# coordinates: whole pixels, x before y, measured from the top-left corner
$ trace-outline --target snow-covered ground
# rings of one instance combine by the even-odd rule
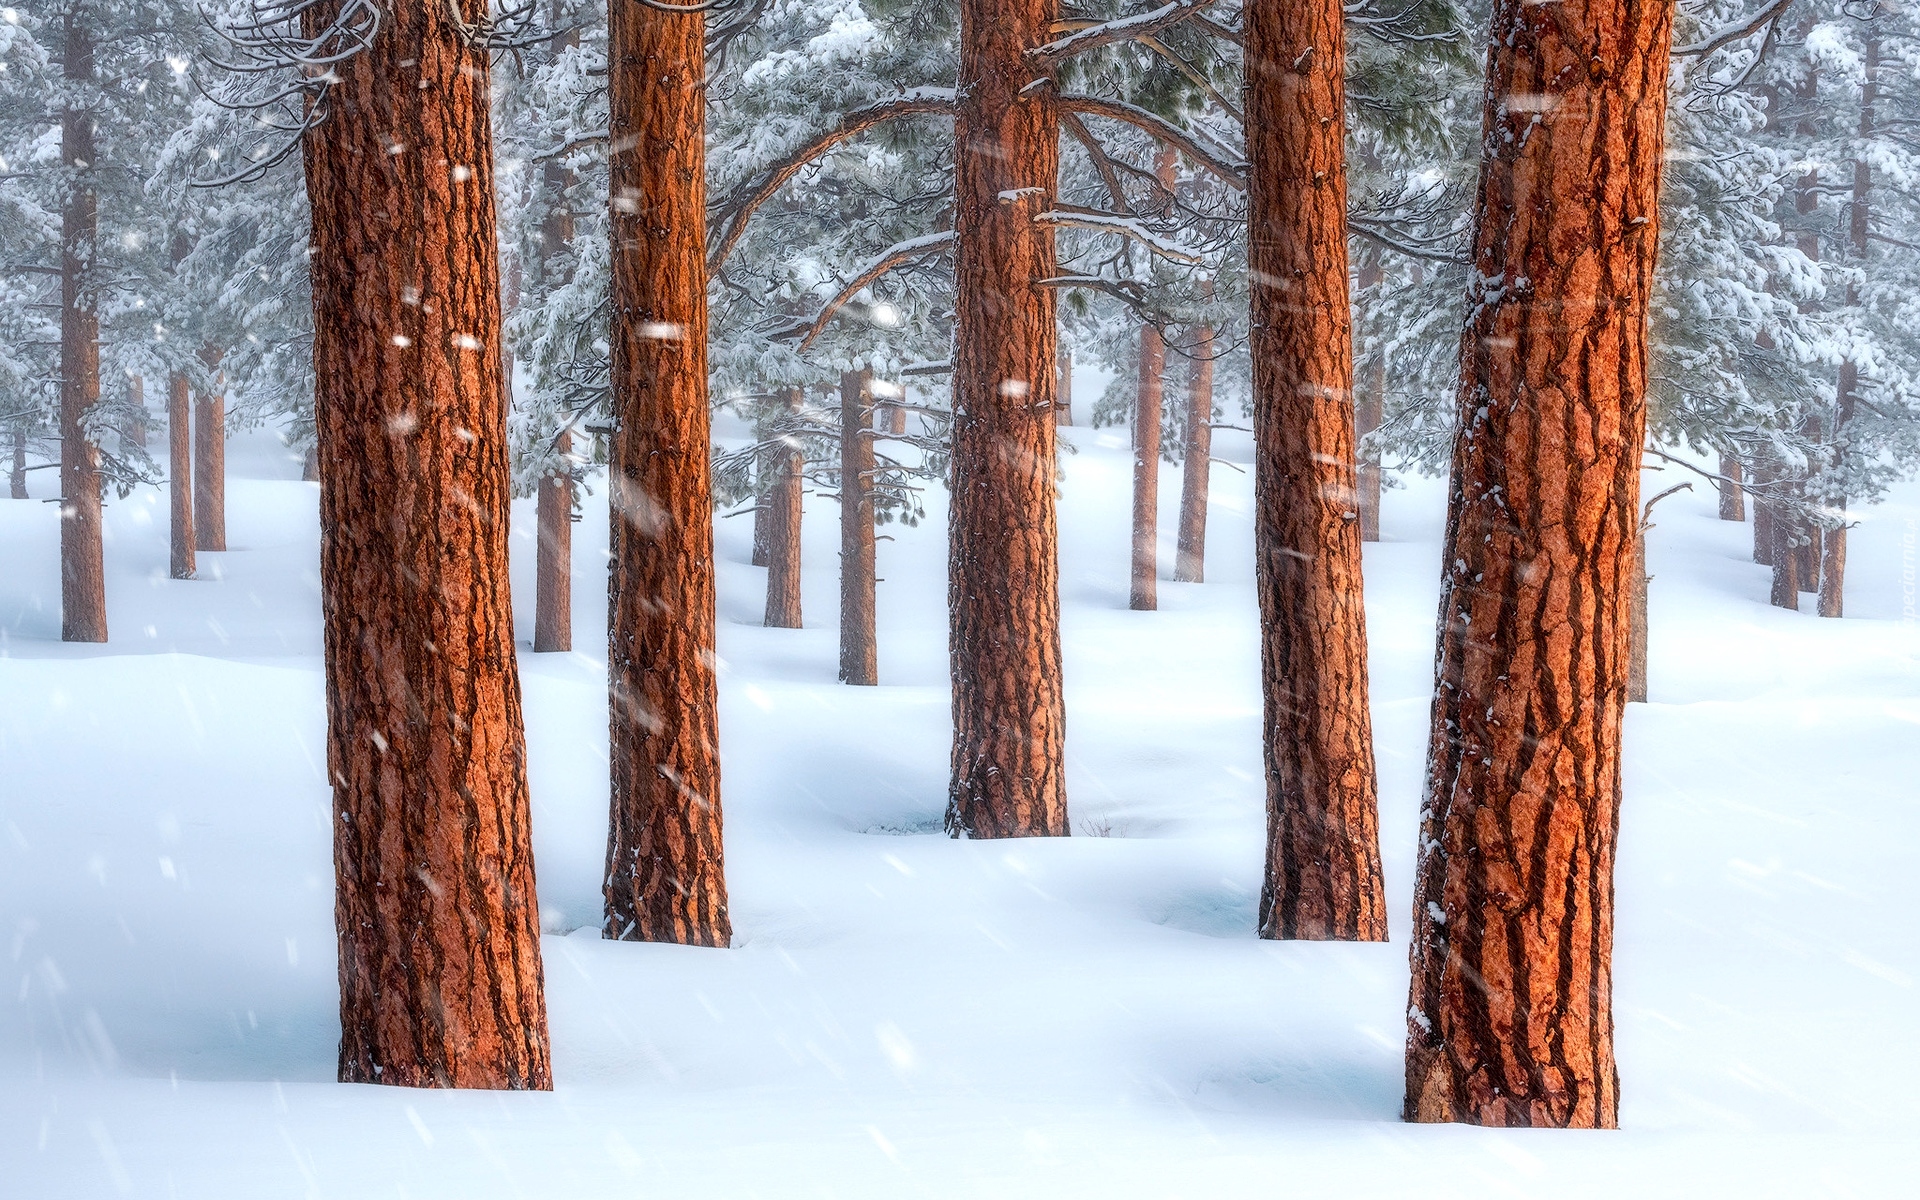
[[[0,1012],[0,1195],[11,1197],[1189,1196],[1912,1196],[1920,1175],[1920,933],[1920,642],[1913,621],[1916,487],[1868,513],[1853,537],[1847,621],[1772,610],[1742,527],[1717,522],[1705,488],[1664,502],[1652,538],[1652,702],[1629,715],[1616,954],[1623,1129],[1615,1133],[1508,1132],[1399,1123],[1406,946],[1273,944],[1252,936],[1263,833],[1248,476],[1216,468],[1207,585],[1161,584],[1161,612],[1126,610],[1128,457],[1122,433],[1077,429],[1064,467],[1062,545],[1072,839],[958,843],[938,833],[947,775],[943,496],[881,547],[881,688],[835,685],[836,510],[809,500],[804,631],[761,629],[764,573],[748,565],[746,520],[719,520],[724,789],[736,945],[729,951],[601,942],[596,931],[605,826],[604,489],[576,528],[576,654],[522,655],[557,1091],[547,1096],[414,1092],[333,1083],[336,1022],[316,569],[316,489],[268,433],[234,439],[227,553],[201,555],[200,581],[166,580],[166,499],[149,488],[109,507],[109,646],[60,644],[54,506],[0,500],[0,932],[8,940]],[[1392,493],[1366,562],[1384,848],[1397,938],[1405,938],[1431,662],[1443,487],[1415,479]],[[515,509],[515,591],[522,643],[531,633],[532,508]],[[1162,528],[1172,531],[1179,480],[1167,472]],[[1219,449],[1244,463],[1244,434]]]

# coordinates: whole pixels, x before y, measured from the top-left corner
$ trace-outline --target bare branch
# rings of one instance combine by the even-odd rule
[[[1740,41],[1776,24],[1790,7],[1792,0],[1770,0],[1758,12],[1744,21],[1724,27],[1701,41],[1672,49],[1671,56],[1675,58],[1704,57],[1734,42]]]
[[[906,96],[847,112],[834,128],[778,159],[734,189],[714,210],[712,219],[713,236],[708,265],[710,270],[717,270],[735,248],[751,216],[776,190],[832,148],[886,121],[918,115],[953,115],[958,104],[951,89],[917,89]]]
[[[805,331],[799,349],[803,352],[818,338],[837,311],[858,292],[888,272],[908,263],[923,260],[946,251],[957,239],[957,233],[950,231],[903,241],[890,248],[874,259],[829,301],[811,323],[792,332]]]
[[[1164,119],[1146,110],[1124,102],[1077,94],[1068,93],[1059,95],[1056,103],[1062,111],[1101,117],[1134,126],[1171,145],[1214,174],[1236,191],[1244,191],[1247,187],[1244,164],[1230,161],[1201,144],[1196,138]]]

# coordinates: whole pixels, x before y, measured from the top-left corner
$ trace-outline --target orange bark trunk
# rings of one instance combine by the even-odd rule
[[[766,499],[768,519],[766,529],[768,568],[764,626],[779,628],[802,628],[801,579],[804,457],[797,438],[777,456],[778,476]],[[796,388],[788,391],[788,412],[798,415],[803,405],[803,392]]]
[[[1025,53],[1051,39],[1058,0],[961,0],[961,59],[955,139],[956,316],[951,457],[950,602],[954,735],[947,829],[956,836],[1065,835],[1068,831],[1063,762],[1064,724],[1058,615],[1055,398],[1057,354],[1054,293],[1036,283],[1056,273],[1053,234],[1032,220],[1055,199],[1058,165],[1057,118],[1049,67],[1031,62]]]
[[[1255,5],[1247,9],[1249,195],[1252,341],[1256,448],[1255,570],[1261,613],[1268,844],[1260,919],[1261,937],[1292,939],[1385,940],[1387,931],[1378,840],[1353,442],[1351,321],[1346,234],[1343,13],[1337,0]]]
[[[1492,19],[1482,160],[1449,509],[1436,685],[1415,899],[1405,1117],[1510,1126],[1614,1127],[1618,1116],[1611,991],[1614,856],[1621,790],[1620,770],[1647,370],[1646,317],[1657,247],[1671,5],[1644,0],[1588,0],[1552,5],[1496,0]]]
[[[443,3],[395,0],[367,49],[337,66],[326,120],[304,138],[311,230],[329,773],[333,780],[342,1082],[483,1088],[551,1087],[521,711],[507,580],[510,487],[486,51],[464,46]],[[304,13],[305,34],[315,36],[336,14],[337,0]]]
[[[606,878],[605,937],[723,947],[732,939],[723,864],[715,645],[715,607],[707,362],[704,18],[619,2],[609,15],[612,241],[612,544],[609,649],[611,707],[612,807]]]
[[[62,208],[59,426],[61,441],[59,510],[61,537],[62,601],[62,640],[72,642],[104,642],[108,640],[104,587],[102,480],[99,453],[87,421],[99,398],[99,321],[88,279],[98,232],[97,195],[91,174],[96,160],[93,113],[69,109],[61,118],[61,158],[63,167],[74,175]],[[63,74],[76,90],[91,87],[95,74],[94,48],[87,15],[71,9],[64,19]]]
[[[176,579],[191,579],[195,573],[194,490],[192,476],[192,450],[191,405],[188,381],[183,373],[171,372],[168,379],[169,475],[170,512],[170,576]]]
[[[536,503],[536,598],[534,652],[562,652],[571,651],[571,540],[575,487],[570,467],[549,472],[540,482]],[[572,453],[572,433],[562,429],[554,440],[554,453],[564,458]]]

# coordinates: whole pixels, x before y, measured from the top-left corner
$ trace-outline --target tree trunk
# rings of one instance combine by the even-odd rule
[[[200,394],[196,398],[193,417],[195,445],[193,458],[194,510],[196,548],[201,551],[225,551],[227,547],[224,499],[225,396],[217,393],[213,395]]]
[[[1647,366],[1646,316],[1655,266],[1672,5],[1641,0],[1591,0],[1567,6],[1496,0],[1491,22],[1485,126],[1444,562],[1439,654],[1415,899],[1405,1115],[1411,1121],[1547,1127],[1615,1127],[1618,1091],[1611,1006],[1613,868],[1621,788],[1620,764]]]
[[[770,560],[769,535],[769,516],[773,500],[773,491],[776,486],[780,456],[770,450],[763,450],[757,453],[754,469],[755,506],[753,510],[750,564],[757,567],[768,567]],[[766,441],[763,425],[756,423],[756,441]]]
[[[129,404],[131,411],[128,435],[133,444],[142,449],[147,449],[149,441],[148,419],[144,396],[144,377],[138,374],[129,375]]]
[[[12,499],[20,500],[29,499],[26,479],[27,453],[27,435],[24,426],[14,428],[10,477],[10,494]]]
[[[1648,655],[1649,579],[1646,568],[1646,525],[1642,522],[1634,532],[1632,568],[1629,577],[1630,596],[1627,703],[1645,703],[1648,698]]]
[[[613,353],[612,542],[609,667],[612,696],[612,815],[606,878],[606,938],[725,947],[732,940],[723,859],[715,647],[715,606],[708,406],[705,191],[704,17],[616,3],[609,18],[611,131]]]
[[[839,679],[846,685],[877,686],[876,586],[877,582],[873,480],[876,469],[874,445],[870,431],[871,373],[866,371],[841,374],[841,609]]]
[[[176,579],[192,579],[196,572],[192,448],[191,405],[187,377],[176,370],[168,375],[169,485],[170,507],[170,576]]]
[[[554,453],[569,465],[548,472],[539,483],[536,504],[536,592],[534,652],[562,652],[571,651],[571,538],[575,489],[571,469],[572,433],[566,428],[557,432],[553,444]]]
[[[1717,482],[1719,506],[1719,518],[1724,521],[1745,522],[1745,496],[1742,484],[1742,469],[1738,459],[1724,453],[1719,456],[1719,472],[1723,479]]]
[[[1823,617],[1840,618],[1843,614],[1847,532],[1845,521],[1847,497],[1843,491],[1828,498],[1838,513],[1833,526],[1823,530],[1822,566],[1817,612]],[[1865,264],[1870,236],[1870,213],[1871,165],[1865,157],[1856,157],[1852,164],[1853,175],[1849,211],[1849,249],[1855,262]],[[1833,450],[1835,466],[1845,468],[1851,453],[1849,430],[1854,414],[1859,386],[1859,365],[1850,359],[1842,364],[1836,398]],[[1863,53],[1863,79],[1858,130],[1863,144],[1873,138],[1876,124],[1877,75],[1880,53],[1879,38],[1869,31]],[[1850,308],[1859,304],[1858,287],[1849,283],[1847,301]]]
[[[1259,934],[1276,939],[1384,940],[1387,935],[1377,824],[1353,440],[1351,316],[1347,257],[1343,11],[1335,0],[1253,5],[1246,17],[1250,243],[1252,360],[1254,373],[1256,586],[1260,603],[1268,837]]]
[[[473,1088],[551,1087],[520,699],[507,580],[510,486],[486,50],[464,48],[447,6],[420,0],[395,0],[365,50],[335,68],[328,118],[304,137],[311,211],[316,421],[321,472],[321,564],[328,708],[328,764],[333,780],[342,1082]],[[329,3],[303,13],[304,35],[317,36],[336,12]]]
[[[1054,406],[1055,422],[1057,426],[1071,427],[1073,423],[1072,400],[1072,352],[1062,346],[1057,353],[1056,397]]]
[[[94,114],[69,108],[61,119],[61,157],[69,182],[62,212],[60,375],[59,387],[61,564],[62,568],[62,640],[72,642],[108,641],[104,588],[102,483],[98,450],[87,421],[99,398],[99,324],[92,272],[98,228],[97,194],[93,174],[96,160]],[[95,62],[89,15],[70,10],[65,18],[62,62],[71,105],[95,86]]]
[[[1753,494],[1753,562],[1763,565],[1772,565],[1773,557],[1775,507],[1763,491]],[[1764,488],[1772,484],[1777,474],[1757,459],[1750,468],[1749,479],[1753,485]]]
[[[1193,330],[1185,425],[1185,444],[1182,468],[1182,495],[1177,539],[1175,581],[1203,583],[1210,472],[1211,426],[1213,415],[1213,379],[1214,329],[1201,325]],[[1210,283],[1205,285],[1208,295],[1212,294]]]
[[[802,628],[801,578],[804,456],[798,437],[790,435],[784,451],[777,456],[777,477],[766,499],[768,517],[766,531],[769,560],[764,625],[777,628]],[[788,412],[798,415],[804,402],[802,389],[788,390]]]
[[[1802,558],[1798,543],[1800,521],[1791,509],[1782,507],[1775,509],[1771,523],[1772,545],[1770,556],[1772,571],[1770,602],[1775,606],[1798,611],[1799,571]]]
[[[1129,608],[1148,612],[1157,608],[1157,516],[1158,480],[1164,387],[1165,343],[1158,327],[1143,324],[1138,335],[1138,382],[1133,420],[1133,484]]]
[[[303,462],[301,478],[302,482],[316,483],[320,481],[318,450],[317,445],[308,446],[303,455]]]
[[[1360,449],[1356,467],[1358,512],[1363,542],[1376,542],[1380,540],[1381,464],[1379,452],[1365,447],[1364,439],[1379,428],[1384,418],[1384,402],[1386,383],[1386,357],[1383,349],[1376,347],[1361,366],[1355,403],[1355,440]],[[1371,253],[1356,275],[1359,289],[1377,288],[1384,278],[1377,251]]]
[[[950,603],[954,736],[947,830],[956,836],[1066,835],[1055,486],[1057,353],[1055,293],[1034,283],[1055,274],[1054,234],[1032,220],[1056,200],[1058,132],[1050,65],[1030,62],[1026,53],[1052,39],[1058,0],[960,0],[961,58],[955,138],[956,319],[951,450]]]

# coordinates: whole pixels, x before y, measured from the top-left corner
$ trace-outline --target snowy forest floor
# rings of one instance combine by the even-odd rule
[[[1846,621],[1772,610],[1746,527],[1718,522],[1705,485],[1662,504],[1652,536],[1651,697],[1629,713],[1615,964],[1623,1129],[1617,1133],[1511,1132],[1399,1123],[1407,922],[1431,672],[1444,485],[1414,478],[1385,498],[1383,542],[1366,548],[1373,696],[1394,945],[1273,944],[1253,937],[1264,829],[1248,475],[1216,467],[1206,585],[1161,583],[1161,612],[1126,610],[1129,456],[1124,431],[1072,430],[1061,495],[1071,839],[967,843],[940,834],[948,767],[943,492],[929,493],[927,521],[880,544],[880,688],[836,686],[837,509],[808,498],[804,630],[761,629],[765,573],[748,565],[749,520],[718,520],[726,845],[736,936],[731,951],[602,942],[597,931],[606,819],[603,486],[576,527],[575,654],[532,655],[532,503],[514,510],[514,573],[557,1090],[550,1095],[419,1092],[335,1084],[336,1007],[313,487],[269,432],[237,436],[230,449],[229,552],[201,555],[199,581],[168,581],[165,494],[149,487],[109,506],[109,646],[60,644],[55,506],[0,500],[0,926],[9,944],[0,1032],[0,1193],[24,1197],[559,1197],[1908,1195],[1920,1173],[1920,932],[1920,640],[1911,621],[1918,487],[1905,487],[1854,531]],[[1161,508],[1168,568],[1179,473],[1167,470]],[[1221,435],[1220,456],[1247,461],[1245,434]]]

